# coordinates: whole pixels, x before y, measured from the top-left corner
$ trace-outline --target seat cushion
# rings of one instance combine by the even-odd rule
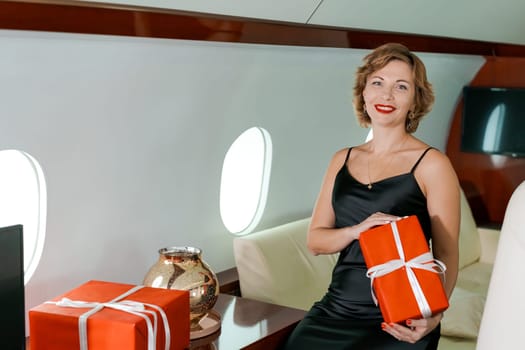
[[[331,272],[336,262],[337,254],[313,256],[306,246],[306,237],[310,219],[306,218],[241,237],[236,237],[233,242],[236,265],[238,270],[241,293],[243,297],[259,300],[276,304],[307,310],[326,293],[331,277]]]
[[[441,324],[441,335],[473,339],[477,338],[481,321],[483,310],[485,304],[486,296],[482,294],[466,290],[460,287],[456,287],[450,299],[450,307],[445,312]]]
[[[459,270],[479,260],[481,253],[481,244],[479,235],[475,221],[471,210],[467,200],[463,191],[460,192],[461,211],[460,232],[459,237]]]
[[[455,289],[449,301],[450,305],[445,312],[443,317],[441,334],[447,336],[459,337],[469,339],[476,339],[478,335],[484,308],[493,265],[486,263],[474,263],[461,270],[459,273]]]
[[[439,342],[438,350],[476,350],[476,340],[461,338],[442,336]]]
[[[493,268],[493,264],[485,263],[474,263],[459,271],[458,278],[456,283],[456,287],[462,288],[466,290],[480,294],[486,296],[488,289]]]

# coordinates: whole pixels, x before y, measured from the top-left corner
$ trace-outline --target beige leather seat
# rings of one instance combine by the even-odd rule
[[[515,190],[507,206],[501,232],[499,243],[480,328],[476,350],[482,350],[507,349],[511,350],[518,349],[525,349],[525,345],[523,321],[525,316],[525,275],[524,271],[525,261],[525,224],[524,220],[525,208],[525,181]]]
[[[233,244],[241,291],[243,297],[296,308],[306,310],[310,308],[314,301],[318,300],[325,294],[331,278],[331,273],[337,258],[337,254],[315,256],[311,254],[306,245],[306,235],[311,218],[306,218],[241,237],[235,238]]]

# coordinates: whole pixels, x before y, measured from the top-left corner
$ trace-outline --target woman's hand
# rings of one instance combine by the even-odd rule
[[[401,219],[401,217],[380,212],[376,212],[357,225],[359,227],[358,232],[358,236],[355,238],[358,239],[361,232],[363,232],[376,226],[387,224],[391,222],[396,221]]]
[[[410,343],[415,343],[418,341],[437,327],[444,314],[440,313],[428,318],[416,319],[410,319],[406,321],[406,326],[394,323],[388,324],[385,322],[382,323],[382,329],[386,332],[390,334],[397,339],[403,341]]]

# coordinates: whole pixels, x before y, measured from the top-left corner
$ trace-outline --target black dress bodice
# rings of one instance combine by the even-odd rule
[[[417,215],[428,242],[431,237],[430,221],[425,198],[414,176],[415,169],[430,147],[421,156],[412,168],[410,172],[384,179],[373,184],[370,190],[367,184],[359,183],[349,172],[347,163],[351,149],[349,149],[345,162],[336,176],[332,196],[332,203],[336,219],[335,226],[339,228],[358,224],[375,212],[381,212],[399,216]],[[366,275],[367,268],[360,248],[359,241],[355,240],[342,250],[332,273],[332,280],[327,293],[321,301],[315,304],[314,308],[330,317],[346,319],[383,319],[379,309],[374,303],[371,296],[370,280]]]

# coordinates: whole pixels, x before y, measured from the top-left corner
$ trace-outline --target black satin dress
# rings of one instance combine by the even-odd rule
[[[354,241],[340,252],[339,258],[333,270],[331,283],[327,292],[321,301],[316,302],[288,339],[285,350],[316,350],[357,349],[420,350],[437,349],[440,333],[440,326],[415,344],[399,341],[381,329],[383,319],[379,309],[372,300],[369,279],[366,275],[367,268],[358,241]],[[417,215],[428,242],[431,236],[430,221],[425,198],[419,187],[413,174],[420,161],[431,148],[425,150],[409,173],[394,176],[374,183],[371,189],[353,178],[348,169],[347,163],[351,149],[349,148],[344,164],[336,176],[332,196],[332,202],[336,219],[335,225],[337,228],[356,225],[377,211],[399,216]]]

